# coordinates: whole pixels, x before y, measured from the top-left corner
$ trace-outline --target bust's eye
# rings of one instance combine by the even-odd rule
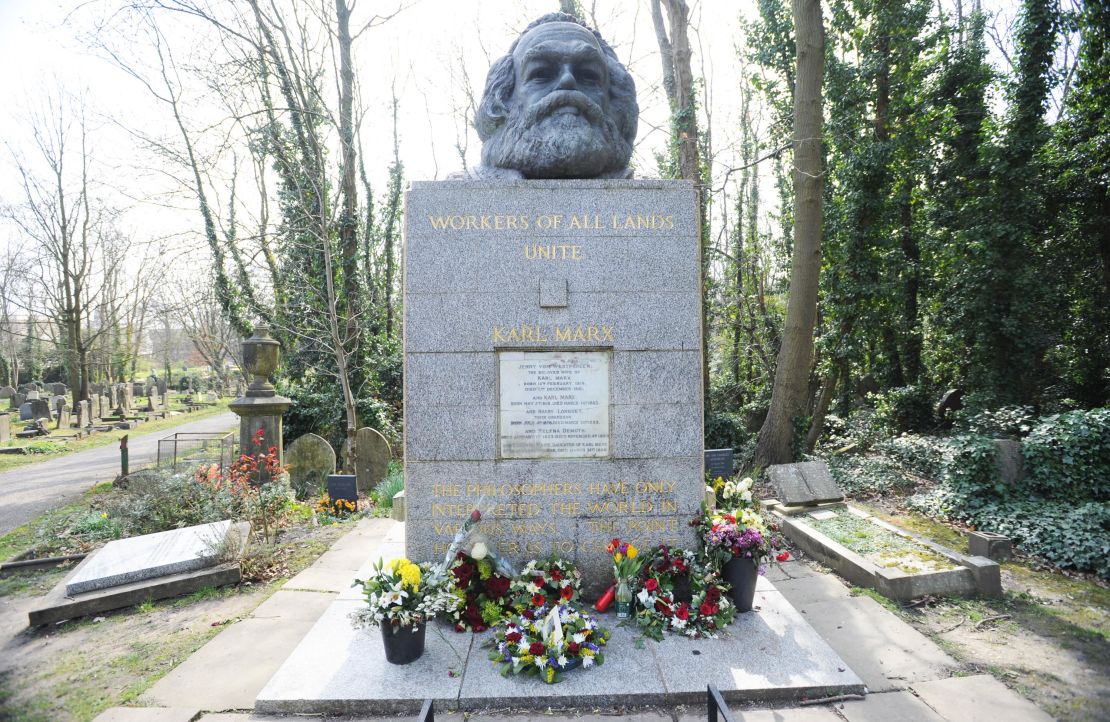
[[[581,68],[576,73],[577,82],[595,84],[600,81],[600,74],[595,70],[591,68]]]
[[[549,80],[553,77],[553,70],[547,66],[534,66],[527,71],[525,78],[526,82],[545,82]]]

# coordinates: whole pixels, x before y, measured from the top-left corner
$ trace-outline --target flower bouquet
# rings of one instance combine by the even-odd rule
[[[627,619],[631,617],[632,593],[632,584],[639,573],[643,561],[638,558],[638,549],[632,544],[628,542],[623,542],[618,538],[613,538],[607,547],[607,552],[613,555],[614,571],[616,587],[617,619]]]
[[[608,630],[600,626],[593,617],[568,604],[556,604],[549,609],[541,606],[502,622],[495,628],[493,637],[488,644],[493,647],[488,658],[500,666],[501,676],[518,675],[535,675],[550,685],[563,680],[563,672],[578,666],[588,668],[605,663],[601,648],[610,639]]]
[[[726,594],[729,588],[716,571],[701,564],[695,553],[678,549],[672,550],[661,544],[645,562],[640,576],[636,620],[647,636],[660,641],[664,632],[674,632],[693,638],[707,637],[716,638],[721,630],[733,621],[735,607]]]
[[[426,623],[440,614],[452,612],[458,605],[459,601],[447,579],[440,571],[427,565],[419,565],[401,557],[386,563],[379,559],[368,579],[355,581],[353,586],[362,586],[367,605],[348,616],[355,628],[381,627],[387,660],[395,664],[403,664],[416,660],[423,652]]]
[[[572,563],[555,555],[540,561],[530,561],[512,583],[513,606],[519,613],[533,607],[540,607],[549,604],[577,602],[580,596],[581,574]]]
[[[510,611],[513,602],[512,587],[512,578],[500,573],[487,554],[477,558],[458,550],[453,562],[448,568],[458,605],[451,613],[456,631],[483,632],[498,621]],[[475,551],[481,554],[484,550],[479,546]]]

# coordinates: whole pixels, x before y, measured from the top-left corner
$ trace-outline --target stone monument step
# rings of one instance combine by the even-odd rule
[[[704,702],[706,683],[716,684],[728,702],[782,702],[833,695],[865,693],[865,685],[767,579],[760,577],[754,612],[738,615],[726,638],[693,640],[669,635],[662,643],[640,638],[638,627],[618,626],[612,614],[601,615],[601,622],[613,632],[605,651],[605,664],[593,670],[570,670],[563,682],[550,686],[535,678],[503,678],[488,657],[484,644],[491,634],[458,634],[444,622],[427,631],[425,654],[411,665],[397,666],[386,663],[379,630],[353,630],[347,616],[364,602],[346,598],[336,599],[256,698],[255,712],[269,714],[416,714],[425,699],[435,699],[439,710],[476,710],[498,708],[545,709],[549,707],[593,708],[616,704],[632,706]]]

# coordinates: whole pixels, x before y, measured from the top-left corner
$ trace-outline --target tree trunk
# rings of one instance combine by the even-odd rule
[[[793,8],[796,32],[797,72],[794,100],[795,222],[789,298],[783,332],[783,341],[778,356],[769,412],[757,440],[754,462],[757,467],[789,462],[792,458],[791,443],[794,436],[794,419],[804,410],[812,355],[820,263],[823,181],[822,158],[822,88],[824,57],[824,38],[820,0],[794,0]]]

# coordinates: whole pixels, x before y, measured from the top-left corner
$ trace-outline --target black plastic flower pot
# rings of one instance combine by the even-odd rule
[[[752,610],[756,585],[758,577],[758,569],[754,560],[747,557],[733,557],[722,566],[721,573],[723,579],[732,586],[728,594],[736,606],[738,612],[747,612]]]
[[[392,664],[399,665],[408,664],[418,659],[424,653],[426,624],[422,624],[411,626],[396,626],[389,624],[382,624],[381,629],[383,644],[387,661]]]

